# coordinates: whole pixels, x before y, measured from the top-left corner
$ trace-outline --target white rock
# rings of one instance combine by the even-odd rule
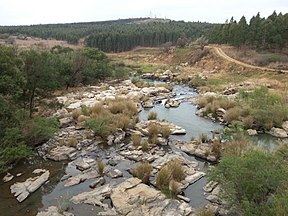
[[[8,182],[12,180],[14,177],[12,174],[8,173],[3,177],[3,181],[6,182]]]

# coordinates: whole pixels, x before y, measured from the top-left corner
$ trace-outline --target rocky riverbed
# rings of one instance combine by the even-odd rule
[[[43,205],[35,206],[39,216],[50,215],[156,215],[195,215],[198,209],[205,206],[223,215],[227,214],[222,207],[223,203],[218,196],[220,189],[215,182],[209,182],[204,188],[200,188],[198,195],[188,193],[189,189],[206,176],[206,171],[203,167],[203,162],[196,160],[192,155],[214,163],[217,159],[217,154],[213,151],[211,142],[196,143],[183,138],[188,133],[191,137],[191,131],[180,125],[182,121],[181,117],[177,117],[177,107],[184,105],[193,100],[195,94],[189,90],[183,88],[181,92],[174,92],[162,86],[136,87],[131,81],[127,80],[116,84],[109,83],[96,86],[85,87],[57,98],[65,106],[53,114],[61,122],[61,129],[55,136],[37,149],[44,162],[38,165],[34,164],[35,169],[25,173],[21,178],[14,173],[8,174],[4,177],[2,186],[8,186],[19,202],[18,206],[26,206],[21,215],[27,214],[27,204],[37,189],[45,192],[42,199]],[[86,107],[92,107],[100,103],[104,104],[108,100],[113,100],[120,98],[134,103],[140,113],[140,121],[133,126],[124,130],[119,128],[105,140],[98,137],[87,127],[81,119],[86,119],[85,115],[73,116],[73,111]],[[163,166],[176,161],[180,162],[186,177],[177,182],[177,194],[173,199],[166,196],[156,187],[156,177]],[[149,140],[148,126],[152,124],[168,128],[172,134],[169,139],[164,138],[161,133],[157,133],[157,144],[150,144],[145,152],[141,146],[134,145],[130,138],[133,133],[141,136],[143,140]],[[161,115],[155,120],[148,120],[143,118],[142,114],[160,106],[168,112],[176,114],[174,123],[159,119]],[[148,162],[152,167],[149,185],[145,184],[139,179],[132,176],[132,170],[143,162]],[[65,164],[59,168],[60,174],[55,178],[55,169],[53,172],[44,166],[48,163]],[[195,197],[207,201],[198,206],[192,204]],[[194,117],[184,116],[188,122],[194,120],[196,110],[194,105]],[[99,171],[98,164],[100,160],[104,164],[103,172]],[[215,129],[222,128],[218,125],[210,127]],[[206,119],[207,129],[211,123]],[[49,191],[44,189],[49,186]],[[1,206],[1,210],[6,208]]]

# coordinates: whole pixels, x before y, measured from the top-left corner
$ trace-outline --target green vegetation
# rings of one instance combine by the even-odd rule
[[[286,31],[285,29],[288,24],[288,13],[284,14],[280,13],[278,14],[274,11],[271,15],[266,18],[261,18],[259,13],[255,16],[253,16],[248,25],[245,17],[243,15],[238,24],[232,17],[228,23],[228,19],[225,24],[217,25],[214,28],[210,33],[209,40],[210,38],[210,42],[224,44],[228,43],[238,47],[250,45],[251,46],[257,48],[272,49],[270,48],[278,49],[282,49],[287,43]]]
[[[287,185],[287,178],[288,172],[281,159],[272,153],[264,152],[263,150],[251,149],[240,154],[238,152],[228,154],[222,157],[218,165],[214,168],[210,170],[210,178],[220,183],[220,185],[223,191],[223,198],[231,204],[235,206],[240,214],[247,215],[267,215],[278,215],[274,212],[286,212],[280,215],[286,215],[288,212],[279,205],[281,202],[283,205],[284,199],[287,203],[287,191],[282,190],[283,186]]]
[[[110,64],[106,55],[97,49],[89,48],[78,50],[74,50],[58,46],[48,50],[39,51],[31,49],[19,50],[11,46],[1,46],[0,47],[0,107],[0,171],[2,172],[8,164],[31,155],[31,150],[28,146],[33,147],[46,141],[53,136],[58,129],[59,125],[56,119],[41,117],[38,109],[44,108],[43,99],[51,98],[54,90],[67,88],[81,84],[91,84],[95,83],[99,80],[113,75],[114,66]],[[72,115],[74,119],[85,121],[90,111],[87,107],[81,107],[81,110],[74,111]],[[49,103],[47,108],[54,109],[56,105],[61,108],[62,104],[53,104]],[[132,113],[132,106],[129,104],[127,110]],[[92,121],[95,131],[98,124]],[[100,131],[103,136],[105,135],[105,126],[102,132]],[[133,112],[138,111],[135,107]]]

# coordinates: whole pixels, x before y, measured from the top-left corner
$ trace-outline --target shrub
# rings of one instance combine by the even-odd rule
[[[177,197],[177,196],[179,192],[179,185],[176,181],[172,179],[169,183],[169,185],[170,197],[173,198]]]
[[[201,208],[197,214],[197,216],[215,216],[215,215],[212,209],[211,208],[205,209],[206,208]]]
[[[52,118],[48,118],[38,117],[34,119],[24,123],[22,127],[23,127],[22,132],[26,143],[29,143],[29,145],[37,145],[42,143],[46,141],[50,138],[58,131],[59,127],[59,123],[56,119]]]
[[[228,123],[230,124],[231,122],[239,119],[240,113],[241,112],[239,108],[237,107],[233,107],[235,108],[232,108],[226,111],[226,113],[224,115],[224,120]]]
[[[78,122],[82,122],[86,121],[89,117],[84,115],[79,115],[81,116],[78,116],[77,120]]]
[[[146,163],[142,163],[140,164],[134,169],[132,171],[133,176],[138,178],[142,180],[143,183],[148,184],[149,184],[149,180],[151,173],[153,169],[152,165],[147,162]]]
[[[89,118],[91,119],[86,120],[86,123],[91,130],[95,133],[95,135],[99,136],[104,139],[106,139],[111,132],[109,124],[110,120],[110,118],[108,117],[106,117],[102,119]]]
[[[99,159],[96,163],[96,167],[97,171],[100,176],[104,176],[105,172],[104,174],[105,168],[105,164],[100,160]]]
[[[150,143],[153,139],[157,139],[158,135],[160,131],[160,129],[158,125],[154,124],[149,124],[148,129],[148,136]]]
[[[163,138],[168,139],[171,134],[171,131],[169,127],[167,126],[162,126],[161,129],[161,133]]]
[[[68,146],[76,148],[77,147],[77,143],[78,143],[76,138],[74,137],[70,137],[72,138],[69,138],[67,142]]]
[[[167,166],[163,166],[157,174],[156,177],[156,184],[157,188],[162,189],[169,187],[169,183],[171,179],[171,175],[169,171]]]
[[[253,117],[249,115],[250,116],[248,116],[244,118],[243,117],[242,123],[243,121],[243,125],[245,129],[249,129],[253,127],[253,123],[254,121]]]
[[[143,152],[147,152],[149,149],[149,145],[148,141],[144,141],[142,144],[142,150]]]
[[[34,152],[30,148],[23,144],[20,144],[20,145],[8,147],[3,149],[0,149],[0,173],[1,173],[7,170],[7,165],[13,162],[17,162],[19,160],[23,158],[26,158],[32,155],[33,153]]]
[[[174,180],[179,182],[185,179],[186,175],[185,175],[183,167],[180,161],[178,160],[173,160],[168,163],[168,168],[171,174],[172,179],[174,179]]]
[[[221,146],[222,148],[220,140],[213,140],[212,145],[212,150],[211,150],[217,159],[219,159],[221,155]]]
[[[120,128],[124,130],[127,130],[128,127],[131,122],[131,121],[130,117],[127,116],[123,114],[119,114],[119,115],[114,116],[113,121],[113,126],[117,127],[115,128]]]
[[[199,136],[199,141],[202,143],[208,142],[208,140],[209,140],[207,135],[203,133],[202,132]]]
[[[242,156],[246,153],[250,151],[253,147],[254,146],[253,143],[244,136],[242,135],[236,135],[233,139],[229,141],[224,144],[223,155],[227,155],[238,156]]]
[[[157,113],[155,112],[149,112],[147,119],[150,120],[156,120],[157,118]]]
[[[217,166],[209,171],[209,179],[219,182],[220,186],[224,193],[224,198],[237,208],[244,215],[253,215],[257,216],[263,215],[264,212],[268,213],[267,209],[271,208],[271,205],[266,205],[273,200],[273,194],[277,194],[283,184],[286,184],[288,175],[287,169],[283,165],[281,160],[273,155],[273,154],[258,150],[252,150],[240,156],[231,155],[223,156]]]
[[[90,108],[84,105],[81,105],[81,110],[82,114],[86,116],[90,116],[91,112]]]
[[[132,134],[131,137],[131,139],[134,145],[136,146],[140,146],[141,144],[141,138],[142,140],[141,135],[137,134]]]
[[[95,105],[90,108],[91,112],[91,113],[98,114],[102,113],[104,108],[103,107],[103,103],[99,102],[101,103],[96,103]]]
[[[78,118],[82,113],[83,112],[79,109],[75,109],[74,111],[73,109],[71,116],[72,114],[73,119],[77,120]]]

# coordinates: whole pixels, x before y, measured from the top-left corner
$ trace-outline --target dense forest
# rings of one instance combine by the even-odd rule
[[[51,38],[68,41],[70,43],[77,44],[81,38],[85,39],[86,46],[97,48],[106,52],[118,52],[130,50],[138,46],[158,46],[167,42],[171,42],[172,44],[176,45],[184,41],[188,42],[203,35],[209,38],[210,43],[226,44],[230,44],[237,47],[244,46],[249,46],[254,48],[273,49],[280,49],[288,43],[288,14],[277,13],[274,11],[271,15],[266,18],[261,18],[259,13],[252,17],[249,24],[244,16],[238,22],[232,18],[224,24],[212,24],[200,22],[195,22],[173,21],[165,19],[153,19],[147,18],[127,19],[111,21],[64,24],[52,24],[24,26],[0,26],[0,38],[7,38],[11,35],[30,36],[38,37],[46,39]]]
[[[39,117],[39,107],[44,106],[44,107],[57,108],[62,105],[56,102],[45,102],[47,98],[51,97],[54,91],[58,89],[65,89],[82,84],[86,85],[91,84],[109,77],[124,78],[123,69],[110,63],[108,58],[103,52],[93,48],[86,48],[79,50],[73,50],[69,48],[55,47],[50,50],[40,52],[32,49],[24,50],[20,50],[11,46],[0,46],[0,139],[0,173],[5,169],[7,164],[26,156],[32,152],[29,147],[40,144],[53,135],[58,128],[58,123],[56,119]]]
[[[273,15],[271,15],[266,18],[261,18],[259,13],[251,18],[249,24],[247,22],[245,17],[243,15],[239,22],[236,22],[232,17],[228,23],[228,19],[225,24],[215,26],[211,32],[209,36],[210,42],[214,43],[223,44],[230,44],[238,47],[243,46],[249,46],[254,48],[273,49],[280,49],[284,47],[288,42],[288,14],[283,15],[282,13],[277,14],[274,10]]]

